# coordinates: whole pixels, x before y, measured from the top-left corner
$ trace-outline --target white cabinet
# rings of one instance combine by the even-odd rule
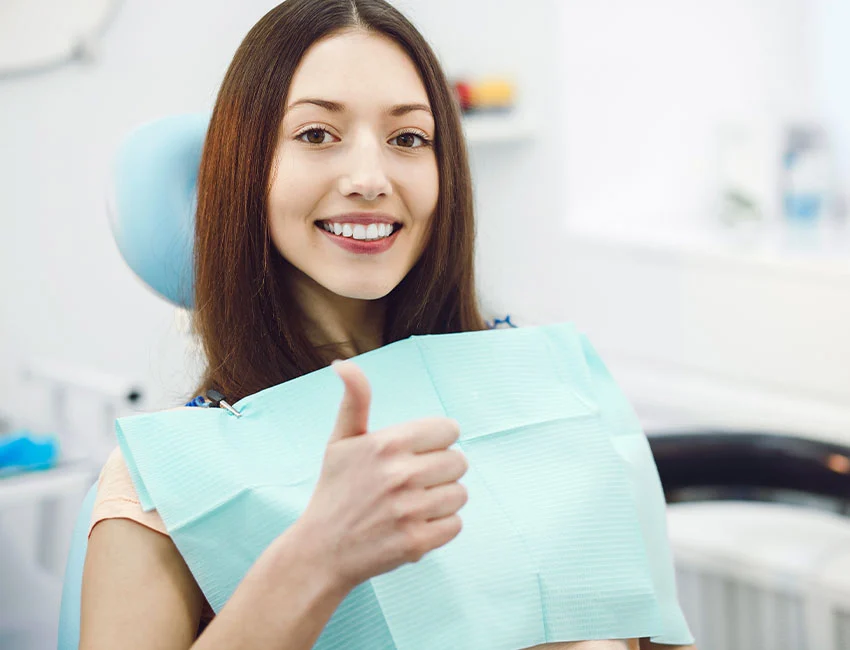
[[[777,250],[737,251],[723,244],[614,239],[607,235],[568,232],[557,269],[560,292],[547,311],[546,320],[574,320],[588,333],[639,410],[687,414],[692,422],[769,430],[850,442],[850,256],[795,255]]]

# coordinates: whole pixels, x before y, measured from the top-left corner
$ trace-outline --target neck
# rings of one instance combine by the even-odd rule
[[[385,320],[386,304],[384,299],[364,300],[340,296],[326,289],[311,279],[305,277],[304,281],[296,283],[296,295],[306,319],[308,337],[317,349],[327,348],[333,358],[348,358],[377,348],[383,345],[383,332]]]

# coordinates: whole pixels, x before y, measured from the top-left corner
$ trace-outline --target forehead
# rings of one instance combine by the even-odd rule
[[[427,92],[414,63],[395,41],[382,35],[358,31],[340,34],[319,41],[309,48],[296,70],[290,87],[287,104],[304,97],[318,97],[356,106],[386,106],[404,103],[417,102],[429,105]]]

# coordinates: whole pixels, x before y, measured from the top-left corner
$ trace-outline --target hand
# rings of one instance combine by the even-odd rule
[[[457,421],[443,417],[432,417],[409,421],[367,434],[371,389],[366,376],[353,362],[334,362],[333,367],[344,383],[344,393],[334,430],[327,445],[319,481],[300,521],[310,532],[308,537],[325,556],[340,583],[350,589],[372,577],[389,571],[405,563],[418,561],[426,553],[447,543],[458,535],[462,526],[458,511],[467,501],[467,491],[458,481],[466,472],[468,464],[462,452],[448,449],[460,437]]]

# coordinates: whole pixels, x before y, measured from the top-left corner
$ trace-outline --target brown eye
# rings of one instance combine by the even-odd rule
[[[420,135],[416,133],[403,133],[392,139],[398,140],[398,146],[403,147],[406,149],[417,149],[426,145],[428,141]],[[422,140],[421,144],[416,145],[416,139]]]
[[[416,135],[411,133],[407,133],[396,136],[400,146],[405,147],[411,148],[414,146],[415,142]]]
[[[311,129],[302,133],[299,137],[303,140],[306,136],[307,140],[305,140],[307,143],[317,145],[324,144],[325,140],[325,135],[328,132],[323,129],[317,129]]]

